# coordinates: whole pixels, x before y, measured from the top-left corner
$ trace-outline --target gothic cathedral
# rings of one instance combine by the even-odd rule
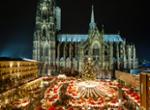
[[[34,59],[49,65],[55,65],[63,67],[72,68],[76,70],[81,71],[85,56],[86,57],[92,57],[96,65],[100,68],[104,70],[112,70],[114,67],[119,70],[122,69],[132,69],[137,68],[138,64],[138,61],[136,55],[136,50],[135,45],[127,44],[126,40],[122,39],[122,38],[119,33],[117,34],[106,34],[104,33],[104,29],[103,25],[101,30],[99,30],[95,22],[94,15],[94,8],[92,5],[91,12],[91,21],[90,19],[88,34],[58,34],[61,29],[61,11],[60,7],[56,6],[56,4],[55,0],[39,0],[38,7],[37,5],[36,20],[36,25],[34,34],[33,47],[33,59]]]

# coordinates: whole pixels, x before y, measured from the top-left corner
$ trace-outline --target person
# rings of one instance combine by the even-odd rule
[[[55,110],[57,109],[53,106],[52,106],[47,110]]]

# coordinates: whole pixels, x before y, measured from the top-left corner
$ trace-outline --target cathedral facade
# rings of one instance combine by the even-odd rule
[[[72,68],[81,71],[82,67],[85,57],[92,57],[94,61],[98,68],[100,68],[104,70],[112,70],[114,67],[119,70],[122,69],[132,69],[137,68],[138,64],[138,61],[136,55],[136,50],[135,45],[128,44],[121,36],[118,32],[118,34],[105,34],[103,26],[101,30],[99,30],[95,22],[94,15],[94,9],[92,5],[91,12],[91,19],[89,25],[89,29],[87,33],[88,34],[58,34],[61,29],[61,11],[60,7],[56,6],[55,0],[39,0],[38,7],[37,5],[36,21],[36,25],[34,34],[33,47],[33,59],[34,59],[49,65],[55,65],[63,67]]]

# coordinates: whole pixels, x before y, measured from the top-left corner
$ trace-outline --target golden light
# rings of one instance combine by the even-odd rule
[[[13,63],[13,62],[10,62],[10,66],[12,69]]]
[[[20,67],[20,62],[17,62],[17,66]]]

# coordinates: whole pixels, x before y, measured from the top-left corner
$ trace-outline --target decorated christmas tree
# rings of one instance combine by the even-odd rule
[[[86,59],[83,67],[82,78],[84,80],[95,80],[96,79],[96,75],[93,59],[92,61],[92,57],[91,59],[90,57]]]

